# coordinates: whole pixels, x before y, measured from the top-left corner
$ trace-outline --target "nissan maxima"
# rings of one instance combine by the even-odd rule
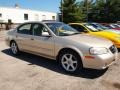
[[[11,47],[11,51],[14,55],[18,55],[21,51],[30,53],[55,60],[58,61],[63,70],[71,73],[75,72],[83,68],[100,69],[104,69],[112,65],[117,58],[117,53],[118,53],[117,49],[114,44],[110,41],[106,39],[90,35],[86,34],[82,34],[77,31],[70,26],[61,22],[55,22],[48,21],[44,22],[27,22],[20,25],[17,28],[13,30],[8,31],[7,34],[6,41],[7,45]]]

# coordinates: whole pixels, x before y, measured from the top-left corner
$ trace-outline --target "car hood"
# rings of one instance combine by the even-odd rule
[[[107,31],[103,30],[105,31],[92,32],[89,33],[96,36],[98,36],[103,37],[108,39],[112,39],[120,35],[113,32]]]
[[[71,40],[77,42],[75,43],[80,43],[84,45],[87,45],[91,47],[108,47],[112,45],[112,42],[104,38],[98,37],[93,35],[87,34],[77,34],[79,35],[65,36],[65,38],[70,40],[71,42]]]
[[[108,29],[104,31],[115,33],[118,34],[120,34],[120,30],[110,29]]]

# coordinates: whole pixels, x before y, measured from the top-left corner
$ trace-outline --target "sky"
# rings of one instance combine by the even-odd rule
[[[20,6],[20,8],[30,9],[35,10],[47,11],[54,12],[59,12],[60,1],[62,0],[0,0],[0,7],[14,7],[16,3]]]

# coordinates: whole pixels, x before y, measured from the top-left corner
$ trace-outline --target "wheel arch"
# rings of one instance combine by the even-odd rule
[[[19,48],[18,44],[17,43],[13,38],[12,40],[10,40],[9,46],[11,46],[11,43],[14,42],[17,44],[18,48]]]
[[[80,58],[83,64],[83,58],[84,60],[82,52],[76,48],[74,47],[63,47],[65,48],[61,48],[58,53],[56,58],[58,62],[59,58],[58,60],[60,54],[63,52],[67,51],[65,50],[70,50],[75,52]]]
[[[12,42],[15,42],[16,44],[15,40],[10,40],[9,46],[11,46]]]

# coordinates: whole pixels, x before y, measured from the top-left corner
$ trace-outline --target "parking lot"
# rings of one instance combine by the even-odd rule
[[[0,34],[0,90],[120,90],[120,60],[119,60],[113,65],[109,67],[111,68],[104,70],[98,70],[84,69],[77,73],[73,74],[69,74],[65,73],[59,68],[57,63],[53,60],[51,60],[34,55],[32,55],[27,53],[23,53],[18,56],[14,56],[11,54],[8,46],[6,46],[5,41],[5,35],[6,31],[1,31]]]

